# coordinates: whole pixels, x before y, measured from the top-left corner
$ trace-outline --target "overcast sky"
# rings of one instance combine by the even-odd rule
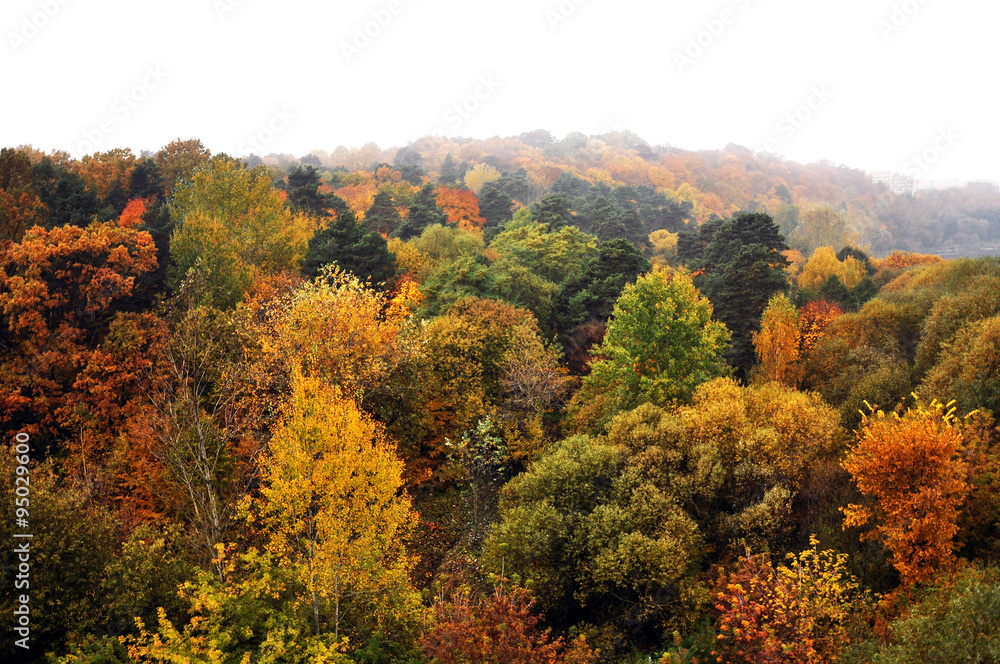
[[[596,135],[620,128],[632,130],[654,145],[668,143],[686,149],[719,149],[731,142],[805,162],[824,159],[864,169],[896,169],[925,177],[1000,180],[997,125],[1000,4],[994,0],[742,0],[641,2],[637,0],[378,0],[355,2],[296,0],[2,0],[0,58],[5,92],[0,111],[0,143],[83,153],[119,147],[154,150],[176,138],[200,137],[213,152],[302,154],[375,141],[384,149],[433,133],[484,138],[546,128],[560,138],[573,130]]]

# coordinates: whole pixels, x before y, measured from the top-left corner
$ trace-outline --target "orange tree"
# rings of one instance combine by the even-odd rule
[[[738,569],[722,577],[715,607],[719,614],[716,620],[718,632],[716,649],[712,654],[718,662],[733,664],[816,664],[836,661],[839,651],[849,643],[846,625],[857,585],[846,571],[846,554],[836,555],[831,551],[818,552],[818,539],[811,537],[811,547],[798,555],[788,554],[789,564],[775,567],[767,557],[750,555],[740,559]]]
[[[968,465],[961,457],[963,450],[963,424],[955,418],[953,409],[934,401],[928,407],[919,402],[902,415],[874,410],[863,418],[857,440],[842,465],[851,474],[861,493],[870,499],[867,505],[850,505],[844,509],[845,517],[844,527],[859,526],[868,527],[861,539],[881,538],[893,556],[893,563],[907,586],[929,581],[942,569],[949,569],[955,562],[953,537],[957,534],[960,509],[969,492]]]
[[[114,309],[133,296],[137,279],[157,266],[156,248],[149,233],[113,223],[94,223],[85,228],[66,226],[48,230],[36,226],[0,254],[0,307],[3,354],[0,363],[0,422],[7,427],[47,435],[50,440],[67,439],[79,457],[94,442],[90,425],[95,423],[105,433],[120,415],[113,406],[121,406],[142,389],[135,389],[136,381],[149,364],[148,346],[158,334],[156,323],[147,316],[121,314],[113,321]],[[85,377],[106,376],[99,386],[89,384]]]
[[[754,343],[760,363],[760,375],[764,380],[778,382],[793,388],[797,388],[802,378],[802,365],[800,353],[801,337],[799,311],[784,293],[772,297],[762,316],[760,332],[754,334]]]

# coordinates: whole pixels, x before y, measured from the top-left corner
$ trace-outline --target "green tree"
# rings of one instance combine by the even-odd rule
[[[443,161],[438,181],[442,184],[451,187],[455,186],[460,177],[462,177],[456,164],[452,153],[450,151]]]
[[[305,252],[310,232],[309,221],[286,207],[283,197],[272,185],[270,177],[264,169],[249,170],[239,162],[225,157],[217,157],[193,175],[191,181],[180,184],[174,194],[171,211],[177,225],[169,246],[174,265],[168,273],[169,284],[176,289],[192,269],[199,265],[206,276],[211,303],[221,307],[231,307],[241,300],[251,284],[255,274],[269,274],[296,269]]]
[[[547,224],[550,231],[555,231],[571,223],[572,218],[570,210],[570,201],[566,197],[553,194],[549,194],[536,204],[532,206],[532,212],[535,219],[540,223]]]
[[[560,324],[562,328],[568,330],[591,319],[603,322],[610,316],[615,302],[627,284],[634,283],[638,276],[649,271],[652,266],[632,244],[622,238],[598,244],[597,256],[592,256],[577,278],[569,274],[565,284],[560,304]]]
[[[495,250],[503,257],[512,260],[554,283],[563,284],[572,278],[580,276],[590,261],[597,256],[598,240],[574,227],[562,227],[554,231],[542,223],[535,221],[520,223],[515,221],[507,224],[502,232],[496,236],[490,244],[490,248]]]
[[[32,167],[35,188],[41,201],[45,204],[47,211],[45,227],[50,229],[65,225],[87,226],[100,211],[100,203],[96,192],[88,187],[82,178],[62,164],[57,164],[47,157]]]
[[[694,578],[701,542],[697,526],[679,507],[664,479],[635,461],[626,448],[602,438],[576,436],[555,444],[524,473],[510,482],[503,490],[501,519],[485,546],[485,557],[492,570],[518,574],[529,582],[549,618],[558,623],[590,622],[619,631],[635,646],[648,645],[668,628],[690,628],[706,595]]]
[[[443,225],[447,223],[447,216],[437,205],[433,185],[429,183],[421,188],[409,209],[407,218],[396,229],[395,236],[405,240],[418,236],[428,227],[437,224]]]
[[[345,203],[342,208],[336,204],[338,197],[327,194],[321,194],[319,190],[323,183],[319,173],[315,166],[309,165],[305,166],[297,165],[288,171],[287,178],[287,188],[289,203],[296,209],[320,217],[328,215],[331,209],[336,209],[338,213],[342,209],[347,207]]]
[[[485,228],[492,228],[511,220],[513,216],[513,198],[494,183],[490,183],[482,188],[479,198],[480,213],[487,221]]]
[[[391,193],[387,191],[380,191],[375,196],[371,205],[365,214],[365,221],[369,230],[381,234],[387,234],[394,233],[401,222],[402,218]]]
[[[888,643],[873,639],[850,648],[840,660],[844,664],[909,664],[915,662],[947,662],[953,664],[985,664],[1000,661],[1000,571],[995,568],[980,569],[970,568],[952,583],[943,582],[929,592],[923,600],[891,624],[892,641]]]
[[[763,213],[742,213],[717,225],[704,249],[703,260],[689,263],[705,272],[694,281],[699,288],[712,302],[717,319],[723,322],[733,332],[733,342],[726,359],[745,377],[755,361],[753,337],[760,329],[760,318],[771,296],[788,290],[788,283],[783,268],[789,263],[781,253],[788,248],[771,217]]]
[[[659,405],[688,402],[699,384],[727,373],[722,358],[730,337],[725,325],[712,320],[712,304],[701,296],[687,273],[655,270],[626,287],[617,302],[603,344],[593,352],[602,359],[595,362],[574,402],[577,412],[592,406],[596,400],[605,402],[595,422],[600,429],[615,414],[648,402]]]
[[[396,275],[395,255],[389,252],[386,239],[376,232],[366,231],[357,221],[356,217],[352,211],[348,210],[337,215],[326,228],[319,230],[309,242],[307,251],[302,263],[302,273],[311,278],[318,275],[322,267],[335,262],[342,268],[362,279],[367,279],[374,283],[387,282]]]

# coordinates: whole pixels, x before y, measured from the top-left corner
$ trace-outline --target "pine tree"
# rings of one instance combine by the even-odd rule
[[[396,229],[395,235],[404,240],[418,236],[428,227],[434,224],[447,224],[447,216],[437,205],[433,185],[428,184],[421,188],[409,210],[407,219]]]
[[[334,218],[327,227],[318,231],[309,242],[308,250],[302,264],[302,272],[309,277],[316,277],[324,266],[335,262],[343,269],[351,272],[361,279],[369,279],[374,283],[386,282],[395,276],[396,269],[395,256],[388,250],[386,240],[378,233],[365,230],[357,221],[356,217],[352,211],[348,210]]]

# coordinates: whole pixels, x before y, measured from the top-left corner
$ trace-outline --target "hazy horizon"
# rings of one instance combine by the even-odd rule
[[[989,41],[1000,7],[960,0],[947,4],[916,0],[848,0],[837,5],[806,5],[788,0],[722,0],[709,6],[654,6],[634,0],[612,4],[595,0],[513,0],[501,8],[446,0],[381,0],[336,7],[305,0],[184,0],[166,5],[139,5],[121,0],[99,0],[86,5],[69,0],[10,0],[0,11],[0,62],[21,102],[5,109],[0,144],[84,154],[119,147],[154,150],[177,138],[200,138],[211,151],[235,154],[255,140],[265,145],[252,153],[302,154],[375,142],[382,148],[405,145],[430,133],[486,139],[545,128],[560,138],[575,130],[591,136],[626,129],[650,142],[695,151],[721,149],[730,142],[804,164],[824,160],[860,169],[918,173],[921,179],[1000,180],[994,153],[1000,144],[990,84],[1000,62]]]

